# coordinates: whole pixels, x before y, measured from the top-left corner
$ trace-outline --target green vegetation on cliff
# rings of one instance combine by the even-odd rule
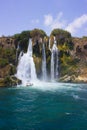
[[[0,67],[4,67],[5,65],[13,63],[11,64],[15,65],[16,54],[15,56],[16,52],[17,51],[13,48],[1,48],[0,46]]]
[[[35,30],[30,30],[21,32],[20,34],[15,34],[14,37],[15,41],[15,45],[16,49],[18,45],[19,44],[20,49],[26,51],[28,46],[29,38],[32,38],[32,41],[35,42],[38,40],[40,39],[38,38],[43,38],[47,35],[46,34],[43,30],[39,29],[33,29]]]
[[[75,67],[76,65],[76,61],[75,63],[73,56],[72,58],[71,51],[72,51],[74,46],[72,40],[71,34],[68,32],[64,30],[60,29],[54,29],[51,33],[51,38],[54,40],[52,37],[55,36],[55,38],[59,52],[59,64],[60,76],[64,76],[65,74],[69,74],[69,67],[72,68],[73,68],[73,63]]]
[[[13,48],[6,48],[0,47],[0,87],[11,86],[12,82],[10,82],[11,80],[10,81],[10,76],[15,74],[16,72],[16,68],[15,64],[16,58],[16,50]]]
[[[70,81],[74,81],[75,77],[87,75],[87,37],[79,38],[72,38],[71,34],[68,32],[64,30],[60,29],[55,29],[51,32],[50,37],[48,37],[44,31],[40,29],[33,29],[35,30],[30,30],[24,31],[18,34],[15,34],[12,38],[13,40],[11,44],[13,45],[14,43],[15,47],[9,46],[10,47],[5,46],[6,42],[5,40],[4,47],[2,45],[3,43],[1,44],[0,49],[0,87],[3,83],[3,86],[15,84],[18,82],[17,79],[14,82],[14,78],[10,78],[16,73],[16,65],[17,65],[16,61],[17,55],[16,55],[18,52],[18,56],[21,50],[25,52],[27,51],[28,44],[29,40],[29,38],[32,38],[33,48],[33,56],[36,68],[36,70],[38,77],[40,77],[42,70],[41,71],[42,63],[42,48],[43,44],[45,45],[46,55],[46,60],[47,66],[46,64],[48,74],[50,75],[50,71],[51,55],[51,51],[49,48],[49,40],[50,38],[50,47],[51,49],[54,43],[54,36],[59,52],[59,76],[60,78],[64,76],[67,77],[67,76],[71,76]],[[8,45],[8,40],[7,43]],[[18,47],[19,44],[19,49]],[[17,53],[15,52],[17,51]]]
[[[51,35],[56,36],[60,38],[71,38],[71,34],[69,32],[62,29],[54,29],[53,31],[52,29]]]

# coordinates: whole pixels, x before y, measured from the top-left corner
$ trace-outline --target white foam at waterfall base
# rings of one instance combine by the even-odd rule
[[[79,88],[79,84],[77,85],[78,84],[69,83],[65,83],[53,82],[49,82],[41,81],[37,80],[34,85],[29,88],[40,90],[43,91],[55,91],[64,92],[64,93],[68,91],[70,92],[71,90],[71,92],[74,91],[81,91],[83,90]]]
[[[35,66],[32,55],[32,42],[30,38],[28,47],[27,52],[28,53],[24,53],[24,54],[21,58],[18,64],[17,71],[17,75],[16,73],[17,79],[18,77],[21,81],[22,79],[22,84],[24,85],[28,82],[35,82],[33,81],[37,80],[36,71]]]

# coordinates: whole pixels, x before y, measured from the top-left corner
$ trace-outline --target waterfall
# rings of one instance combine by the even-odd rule
[[[28,47],[27,52],[28,53],[24,53],[22,57],[21,55],[21,57],[18,64],[17,70],[17,74],[16,75],[18,79],[19,77],[20,81],[21,79],[23,84],[27,82],[27,81],[31,81],[29,82],[34,81],[37,79],[36,73],[35,66],[32,55],[33,51],[32,53],[32,42],[30,38]]]
[[[19,43],[18,43],[16,51],[16,63],[18,60],[18,51],[20,50]]]
[[[45,47],[43,43],[42,52],[42,77],[45,82],[47,78],[47,76],[46,63],[46,58]]]
[[[50,39],[49,37],[49,50],[51,50],[51,48],[50,45],[51,47]]]
[[[53,81],[58,78],[58,49],[55,42],[54,42],[51,52],[51,81]]]
[[[25,52],[21,51],[18,58],[18,61],[20,61],[20,60],[24,53]]]
[[[54,53],[52,48],[51,57],[51,80],[54,81]]]
[[[58,62],[59,62],[58,55],[58,50],[57,48],[56,55],[56,80],[58,78],[59,74],[58,67],[59,69]]]

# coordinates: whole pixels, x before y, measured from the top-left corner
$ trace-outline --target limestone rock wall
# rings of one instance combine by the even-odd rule
[[[0,47],[5,48],[10,48],[8,47],[12,48],[15,48],[14,43],[14,38],[12,37],[6,37],[2,36],[4,37],[0,37]]]

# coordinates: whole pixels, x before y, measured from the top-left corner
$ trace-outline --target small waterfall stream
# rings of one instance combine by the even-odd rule
[[[19,42],[16,50],[16,63],[18,60],[18,52],[20,49]]]
[[[51,80],[54,81],[54,52],[52,47],[51,58]]]
[[[21,51],[18,58],[18,61],[20,61],[20,60],[24,53],[25,52]]]
[[[51,81],[55,81],[58,77],[58,49],[55,42],[54,42],[53,46],[51,50]]]
[[[46,58],[45,47],[43,43],[42,52],[42,77],[45,82],[47,80],[47,76],[46,63]]]

